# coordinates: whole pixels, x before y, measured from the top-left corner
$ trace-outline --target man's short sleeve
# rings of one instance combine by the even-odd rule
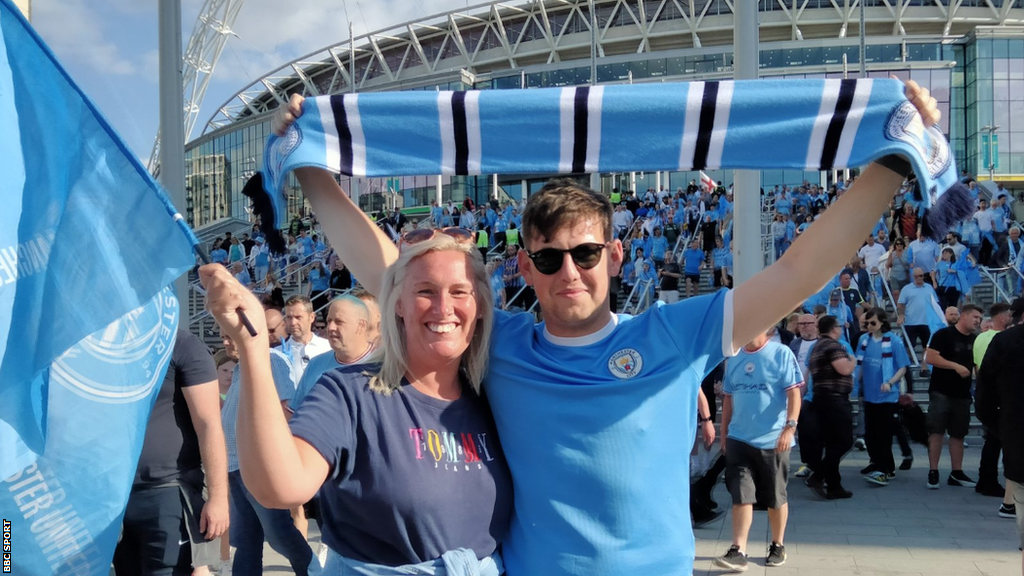
[[[180,387],[188,387],[218,380],[215,362],[206,345],[196,336],[185,330],[178,330],[172,355],[172,365],[169,369],[175,370],[175,382]]]
[[[794,353],[787,347],[781,347],[783,375],[783,379],[779,382],[784,390],[802,385],[804,381],[803,375],[796,357]]]
[[[926,347],[938,352],[945,359],[949,360],[948,356],[950,347],[949,342],[949,335],[950,328],[943,328],[931,335],[931,338]]]
[[[826,343],[823,352],[830,364],[836,360],[844,359],[848,358],[848,353],[841,343],[833,339],[830,338],[825,341]]]
[[[679,352],[693,362],[700,362],[702,369],[701,377],[725,358],[733,356],[737,351],[732,347],[733,333],[733,291],[726,289],[722,289],[713,294],[691,298],[668,305],[658,305],[651,312],[662,316],[674,335],[674,340]]]
[[[911,292],[907,289],[905,289],[900,292],[900,295],[897,301],[897,304],[907,304],[908,293]]]

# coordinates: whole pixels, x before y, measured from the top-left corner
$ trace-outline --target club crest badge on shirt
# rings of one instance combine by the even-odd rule
[[[755,369],[755,366],[753,362],[747,362],[744,367],[744,372],[749,375],[753,373]]]
[[[621,379],[629,379],[638,375],[643,367],[643,360],[641,355],[635,349],[627,348],[619,351],[613,354],[609,360],[608,364],[608,368],[612,375]]]

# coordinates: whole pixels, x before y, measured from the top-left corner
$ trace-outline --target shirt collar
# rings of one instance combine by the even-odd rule
[[[590,345],[600,341],[612,333],[618,324],[618,315],[612,314],[606,325],[593,333],[577,337],[562,337],[556,336],[550,333],[545,325],[543,333],[543,337],[551,344],[568,347],[581,347]]]

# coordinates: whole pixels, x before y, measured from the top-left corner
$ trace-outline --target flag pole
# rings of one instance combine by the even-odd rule
[[[159,180],[175,209],[187,203],[185,192],[185,163],[184,150],[185,144],[184,119],[183,72],[181,8],[181,0],[160,0],[159,5],[159,109],[161,140],[160,151],[160,171]],[[175,291],[181,306],[188,306],[190,291],[187,275],[182,275],[175,282]],[[209,264],[211,260],[209,255],[193,235],[193,249],[203,264]],[[240,319],[251,336],[255,337],[257,332],[247,317],[239,308]],[[175,219],[181,220],[179,214]]]

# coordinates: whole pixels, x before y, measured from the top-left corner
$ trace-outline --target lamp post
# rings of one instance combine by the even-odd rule
[[[993,139],[994,133],[1001,127],[998,125],[988,125],[981,127],[980,131],[987,134],[986,144],[988,153],[988,164],[987,168],[989,172],[990,181],[994,181],[994,170],[996,162],[996,152],[993,148]]]

